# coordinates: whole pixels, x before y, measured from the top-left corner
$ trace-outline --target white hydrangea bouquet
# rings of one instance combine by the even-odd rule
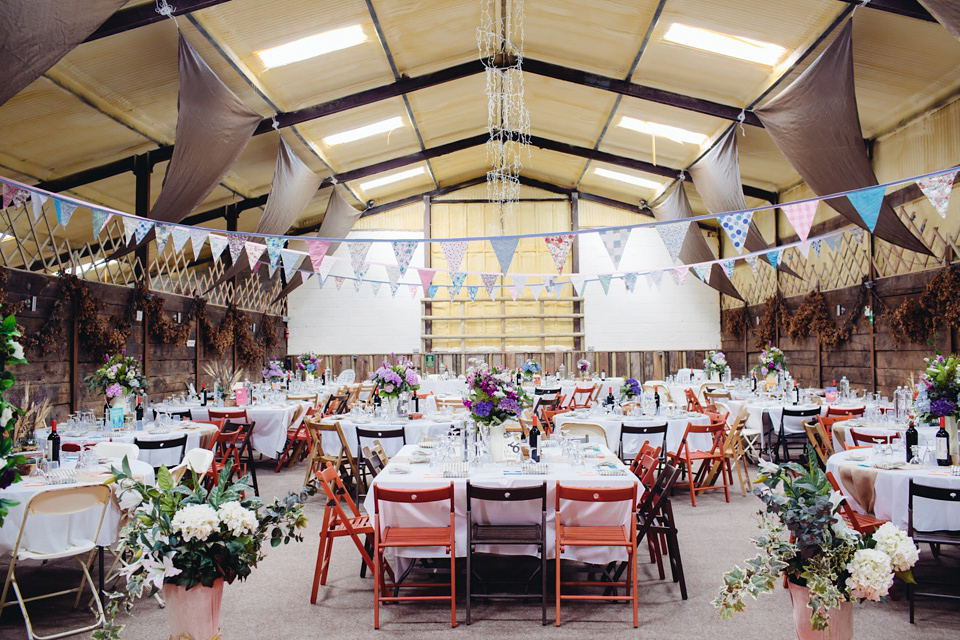
[[[918,559],[919,549],[905,532],[890,523],[884,524],[871,534],[863,536],[848,526],[838,511],[844,497],[832,489],[824,472],[817,466],[815,453],[811,450],[807,453],[811,464],[807,469],[795,463],[776,465],[762,461],[757,483],[763,485],[754,491],[766,505],[760,513],[759,535],[752,539],[760,554],[724,574],[724,584],[713,604],[725,619],[745,609],[745,597],[771,592],[785,573],[790,583],[808,588],[811,630],[828,629],[831,613],[843,603],[864,600],[882,601],[888,593],[896,575],[908,583],[914,583],[911,569]]]
[[[715,373],[722,374],[726,371],[727,363],[724,353],[720,351],[710,350],[703,362],[703,369],[709,374]]]

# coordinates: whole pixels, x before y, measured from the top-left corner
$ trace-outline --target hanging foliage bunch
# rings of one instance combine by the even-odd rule
[[[126,313],[113,319],[113,328],[110,327],[110,322],[101,315],[100,304],[91,293],[87,283],[74,275],[64,274],[61,278],[60,289],[62,297],[71,299],[75,303],[77,311],[76,320],[80,346],[96,359],[102,359],[105,355],[122,351],[130,334],[133,314],[136,310],[135,304],[128,304]]]
[[[938,326],[960,328],[960,274],[956,269],[948,267],[943,269],[932,278],[918,297],[908,298],[893,310],[890,319],[890,331],[898,343],[906,339],[919,344],[926,343]]]
[[[746,306],[735,309],[727,310],[724,316],[725,330],[736,338],[742,338],[748,330],[749,324],[749,314]]]
[[[233,327],[234,318],[229,309],[219,326],[215,325],[206,314],[206,301],[199,297],[194,298],[193,312],[199,319],[203,342],[207,350],[219,358],[233,343],[234,332]]]
[[[261,329],[260,336],[264,346],[267,349],[271,349],[281,344],[280,332],[277,326],[277,321],[264,313],[261,317]]]
[[[3,397],[3,393],[9,390],[15,382],[13,373],[7,370],[8,365],[26,363],[22,347],[19,343],[20,333],[17,328],[15,316],[9,315],[0,322],[0,489],[4,489],[19,480],[18,468],[27,461],[24,457],[13,453],[14,442],[11,432],[15,425],[17,416],[21,413],[20,409]],[[0,525],[2,525],[9,508],[17,503],[0,497]]]
[[[234,342],[236,346],[237,362],[241,367],[255,369],[266,358],[264,347],[255,338],[251,328],[252,321],[246,313],[235,308],[231,307],[227,314],[233,313]]]
[[[54,303],[45,322],[38,331],[29,335],[22,326],[18,326],[18,330],[21,334],[19,342],[25,350],[37,353],[41,357],[51,353],[62,340],[64,315],[63,310],[63,298],[58,298]],[[8,272],[0,268],[0,317],[21,314],[26,307],[27,303],[26,299],[11,303],[6,301],[7,291]]]
[[[164,344],[170,344],[185,345],[190,333],[190,322],[194,313],[188,312],[186,321],[178,323],[166,317],[164,313],[165,301],[163,297],[149,293],[145,282],[141,281],[135,288],[135,304],[137,308],[142,309],[147,320],[150,334]]]
[[[776,341],[778,327],[786,329],[788,318],[788,312],[782,292],[778,291],[766,301],[761,315],[756,337],[755,346],[759,348]]]

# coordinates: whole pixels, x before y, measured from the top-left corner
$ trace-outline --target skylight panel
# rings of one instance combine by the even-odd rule
[[[594,173],[599,176],[631,184],[637,186],[657,190],[663,185],[658,182],[638,177],[633,175],[606,169],[601,167],[594,168]]]
[[[675,23],[669,27],[664,37],[666,41],[722,55],[769,66],[774,66],[782,59],[786,51],[783,47],[774,44],[743,37],[730,35],[698,27]]]
[[[677,127],[641,120],[627,116],[623,116],[619,122],[619,126],[642,133],[672,140],[679,143],[690,143],[700,145],[707,141],[707,135],[698,133]]]
[[[255,52],[262,63],[267,69],[283,66],[358,45],[368,41],[361,25],[354,25],[347,27],[334,29]]]
[[[421,166],[416,168],[392,174],[361,183],[360,188],[365,191],[397,182],[425,173],[425,168]]]
[[[403,126],[403,120],[399,115],[385,120],[342,132],[328,136],[323,139],[323,143],[328,146],[332,146],[350,142],[388,132]]]

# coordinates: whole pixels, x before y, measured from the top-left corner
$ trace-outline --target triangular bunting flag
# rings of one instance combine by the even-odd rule
[[[13,185],[3,183],[2,194],[2,201],[3,209],[7,208],[12,204],[22,204],[26,199],[28,192]]]
[[[822,248],[821,246],[822,242],[821,239],[816,239],[810,243],[818,259],[821,255]]]
[[[528,279],[528,275],[513,275],[512,278],[513,284],[521,295]]]
[[[559,274],[562,271],[565,263],[575,237],[572,233],[563,235],[547,236],[544,238]]]
[[[549,289],[553,286],[557,279],[557,276],[551,276],[543,276],[542,280],[545,287]]]
[[[211,248],[212,256],[218,262],[224,250],[228,247],[229,243],[228,239],[222,236],[215,234],[209,234],[209,243]],[[196,243],[196,238],[194,238],[192,242]],[[193,245],[196,251],[196,244]]]
[[[885,190],[885,186],[878,186],[870,189],[855,192],[847,194],[847,198],[853,205],[871,233],[873,232],[878,221],[883,201]]]
[[[751,268],[755,276],[757,272],[758,256],[754,255],[755,256],[747,256],[745,259],[747,263]]]
[[[277,270],[277,266],[267,264],[269,277],[272,279],[275,275]]]
[[[684,281],[689,270],[689,268],[685,266],[680,266],[670,270],[671,275],[677,285],[682,285]]]
[[[128,245],[134,236],[137,228],[137,219],[130,216],[123,216],[122,219],[124,230],[125,241]]]
[[[408,287],[409,293],[411,298],[416,298],[418,290],[419,290],[419,286],[415,284],[409,284]]]
[[[318,276],[319,277],[325,280],[329,275],[335,263],[335,261],[330,257],[328,256],[323,259],[317,272]]]
[[[612,278],[612,274],[599,274],[598,279],[604,291],[605,295],[608,295],[610,283]]]
[[[257,262],[261,257],[266,249],[265,245],[253,242],[247,241],[244,244],[244,248],[251,270],[254,269]]]
[[[480,288],[479,286],[472,285],[466,287],[468,293],[470,298],[471,302],[475,302],[477,294]]]
[[[784,205],[781,207],[788,220],[802,241],[806,241],[813,223],[819,201],[816,200]]]
[[[370,281],[371,289],[375,297],[376,296],[377,296],[381,287],[382,283],[379,281]]]
[[[171,235],[175,252],[179,254],[182,252],[187,242],[190,238],[190,228],[177,225],[172,226]]]
[[[355,292],[359,292],[361,287],[363,283],[363,279],[357,278],[352,280],[354,286]]]
[[[539,297],[542,289],[543,289],[543,284],[530,284],[529,287],[533,296],[535,301],[539,301]]]
[[[836,252],[838,246],[841,240],[841,236],[833,235],[823,238],[825,244],[831,251]]]
[[[659,291],[661,284],[663,275],[663,271],[655,271],[650,273],[646,276],[649,284],[658,289]]]
[[[421,285],[425,295],[427,294],[429,287],[437,270],[431,269],[418,268],[419,277],[421,282]]]
[[[690,221],[680,221],[675,223],[657,225],[656,229],[660,236],[665,246],[672,261],[676,262],[683,245],[688,230],[690,225]]]
[[[283,239],[278,237],[267,237],[265,240],[270,267],[276,267],[280,258],[280,251],[283,247]]]
[[[451,275],[452,285],[449,290],[450,297],[452,298],[459,294],[464,284],[465,279],[467,274],[463,273],[453,273]]]
[[[805,241],[794,247],[797,252],[802,255],[805,259],[809,259],[810,241]]]
[[[55,199],[54,202],[57,220],[59,225],[65,228],[69,223],[71,217],[78,205],[72,203]]]
[[[336,287],[338,291],[340,290],[345,279],[344,277],[337,276],[336,278],[335,276],[335,281]]]
[[[515,301],[517,300],[517,294],[518,296],[517,288],[514,286],[510,286],[509,285],[508,290],[514,302]]]
[[[401,275],[399,266],[387,265],[385,269],[392,292],[395,293],[399,285],[399,279]]]
[[[552,285],[553,293],[554,297],[561,297],[563,289],[567,283],[563,282],[556,282]]]
[[[864,245],[867,241],[867,237],[863,229],[858,228],[853,231],[854,239],[859,243]]]
[[[155,234],[157,249],[157,254],[158,256],[162,254],[168,241],[170,238],[172,231],[171,225],[157,223],[155,227]]]
[[[309,255],[315,272],[318,272],[321,264],[330,246],[330,242],[317,240],[309,240],[306,242]]]
[[[638,277],[638,273],[628,273],[623,276],[624,281],[624,285],[627,292],[634,293]]]
[[[745,212],[738,212],[725,215],[719,217],[719,222],[729,238],[732,245],[739,253],[743,252],[744,247],[751,223],[753,212],[749,211]]]
[[[227,238],[231,258],[234,264],[236,264],[240,254],[245,249],[246,235],[230,234]]]
[[[773,269],[776,269],[780,260],[781,250],[775,250],[769,251],[766,255],[770,264]]]
[[[501,237],[497,238],[491,238],[489,241],[501,267],[501,272],[506,274],[508,271],[518,244],[520,238],[512,237]]]
[[[393,241],[392,246],[401,275],[405,274],[406,270],[410,263],[416,248],[419,243],[412,241]]]
[[[488,295],[492,300],[494,297],[494,290],[498,276],[497,274],[483,273],[485,274],[481,274],[481,279]]]
[[[30,196],[33,219],[36,221],[43,216],[43,204],[47,201],[48,197],[45,195],[35,192],[30,192]]]
[[[938,212],[942,218],[946,218],[951,193],[954,181],[958,172],[956,169],[947,173],[928,177],[917,180],[917,184],[921,190]]]
[[[190,236],[194,259],[195,260],[199,260],[199,255],[210,233],[203,229],[190,229]]]
[[[728,279],[732,279],[735,265],[735,260],[730,259],[720,262],[721,266]]]
[[[434,285],[430,284],[426,289],[426,297],[433,299],[439,287],[438,285]]]
[[[577,274],[571,274],[569,277],[571,283],[577,296],[581,296],[584,289],[585,277],[581,275]]]
[[[288,249],[281,249],[280,254],[284,269],[285,276],[288,282],[290,281],[295,271],[302,254],[298,252]]]
[[[144,239],[149,231],[153,228],[155,223],[151,221],[139,219],[136,224],[135,236],[137,243],[141,243]]]
[[[110,214],[101,210],[96,209],[92,209],[92,227],[93,235],[95,238],[99,236]]]
[[[708,265],[704,266],[700,265],[696,265],[692,267],[695,273],[700,280],[704,282],[708,282],[710,270],[712,268]]]
[[[451,273],[455,273],[459,271],[467,248],[467,242],[463,241],[452,241],[450,242],[442,242],[441,247]]]
[[[621,229],[617,230],[611,230],[603,231],[599,233],[601,239],[613,263],[615,270],[618,269],[630,234],[630,229]]]
[[[368,241],[366,242],[354,242],[348,243],[348,246],[351,258],[351,264],[355,274],[359,280],[363,278],[363,265],[372,243]]]

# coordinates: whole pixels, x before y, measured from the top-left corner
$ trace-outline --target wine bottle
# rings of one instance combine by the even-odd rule
[[[751,372],[752,384],[752,392],[756,394],[758,383],[757,377],[755,372]]]
[[[105,400],[104,409],[105,425],[110,425],[110,408],[111,408],[109,400]]]
[[[601,369],[600,374],[600,380],[602,381],[606,379],[606,374],[605,369]]]
[[[137,399],[137,403],[135,409],[135,413],[136,427],[139,431],[143,429],[144,415],[144,408],[142,404],[141,398],[138,394]],[[206,392],[205,388],[203,392],[204,402],[205,407]]]
[[[614,396],[612,392],[612,385],[608,389],[608,394],[605,401],[605,405],[612,407],[615,405],[615,400]]]
[[[413,393],[414,409],[414,413],[420,414],[419,400],[419,396],[415,390]]]
[[[206,382],[203,381],[201,391],[201,406],[206,407],[208,403],[208,392],[206,386]],[[138,407],[139,405],[139,398],[138,400]]]
[[[939,428],[935,435],[935,439],[936,457],[938,466],[951,466],[949,435],[945,428],[945,419],[941,416]]]
[[[655,387],[654,399],[655,403],[655,415],[659,415],[660,413],[661,402],[661,398],[657,388]]]
[[[382,405],[382,400],[377,389],[374,392],[373,403],[374,407],[379,409]]]
[[[530,459],[535,462],[539,462],[540,460],[539,444],[540,434],[536,421],[535,421],[528,435],[528,443],[530,455]]]
[[[800,394],[798,385],[797,384],[795,380],[794,382],[794,388],[795,396],[794,405],[799,405],[800,401]]]
[[[918,446],[919,440],[919,435],[913,420],[910,420],[908,428],[905,433],[906,451],[906,459],[908,463],[912,459],[914,447]]]
[[[51,431],[47,438],[46,449],[46,457],[48,461],[60,462],[60,444],[61,438],[57,431],[57,424],[56,420],[52,420],[51,427]]]

